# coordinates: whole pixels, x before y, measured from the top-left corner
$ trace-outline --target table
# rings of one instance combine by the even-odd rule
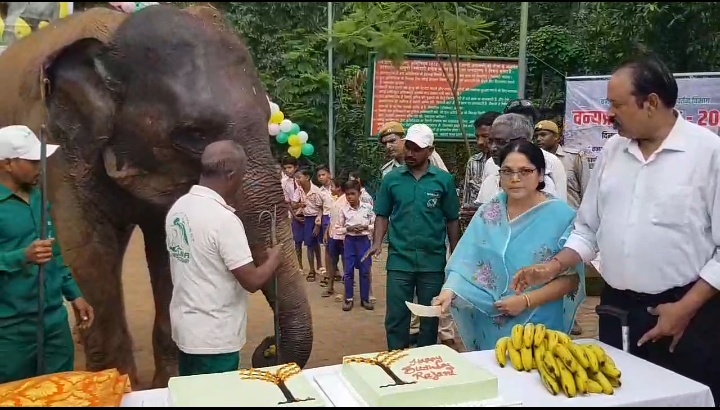
[[[528,407],[622,407],[630,406],[639,407],[714,407],[713,397],[708,387],[597,341],[586,339],[574,341],[578,343],[595,343],[604,348],[611,356],[623,373],[622,378],[623,386],[617,390],[613,396],[599,395],[580,396],[570,399],[563,395],[553,396],[546,391],[539,378],[537,372],[529,373],[516,371],[510,366],[503,369],[497,365],[493,351],[470,352],[462,354],[469,360],[498,376],[500,395],[506,403],[519,402]],[[351,396],[344,382],[339,377],[341,366],[337,365],[305,370],[303,374],[318,388],[318,394],[328,393],[326,397],[342,406],[352,406],[348,401]],[[156,389],[127,394],[123,401],[122,407],[167,407],[168,389]],[[335,380],[332,389],[322,388],[315,382],[316,378],[326,384],[328,380]]]

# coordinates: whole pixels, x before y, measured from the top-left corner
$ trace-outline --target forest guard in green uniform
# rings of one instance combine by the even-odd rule
[[[37,187],[40,176],[41,142],[27,126],[14,125],[0,128],[0,383],[4,383],[38,376],[38,352],[43,352],[44,364],[42,373],[49,374],[74,370],[74,345],[64,301],[70,301],[81,317],[80,329],[87,328],[92,324],[94,317],[93,310],[85,300],[62,257],[51,218],[47,219],[48,240],[40,240],[42,213],[41,194]],[[40,264],[45,266],[44,322],[39,324],[38,277]],[[43,326],[44,334],[42,350],[38,343],[38,326]],[[48,157],[58,149],[57,145],[47,145],[46,150]]]
[[[416,124],[409,128],[405,137],[405,164],[389,172],[383,179],[375,201],[376,218],[373,244],[366,257],[380,255],[383,240],[389,228],[389,253],[387,263],[387,310],[385,324],[389,350],[408,348],[410,344],[409,330],[411,314],[405,302],[412,302],[415,292],[419,304],[430,306],[433,298],[439,294],[443,285],[446,260],[446,237],[452,253],[459,239],[459,200],[452,175],[430,164],[429,158],[434,151],[433,145],[434,137],[432,130],[425,124]],[[421,318],[418,347],[437,344],[438,318]]]

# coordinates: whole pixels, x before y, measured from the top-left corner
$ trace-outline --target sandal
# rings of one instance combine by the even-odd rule
[[[324,277],[319,283],[320,286],[323,287],[327,287],[328,285],[328,278],[326,277]]]
[[[312,272],[314,273],[308,273],[307,278],[306,276],[306,281],[309,282],[315,282],[316,280],[316,273]]]
[[[334,296],[334,291],[331,289],[326,289],[325,291],[321,293],[321,297],[326,298],[331,297],[333,294]]]

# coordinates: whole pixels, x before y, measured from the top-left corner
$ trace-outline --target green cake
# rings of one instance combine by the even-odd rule
[[[418,407],[443,406],[484,401],[498,398],[498,382],[496,376],[471,363],[454,350],[444,345],[431,346],[400,351],[386,352],[350,356],[343,358],[342,375],[357,394],[369,407]]]
[[[191,376],[175,377],[170,379],[168,385],[170,396],[170,406],[175,407],[327,407],[326,403],[320,394],[303,375],[299,366],[294,363],[278,366],[214,374]]]

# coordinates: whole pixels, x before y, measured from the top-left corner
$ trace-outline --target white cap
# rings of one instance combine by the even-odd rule
[[[22,159],[34,161],[39,161],[41,158],[41,142],[32,130],[23,125],[12,125],[6,127],[0,128],[0,160],[9,159]],[[57,149],[59,145],[46,144],[46,153],[47,157],[51,156]]]
[[[408,128],[404,141],[410,141],[416,144],[420,148],[426,148],[433,145],[434,141],[434,136],[433,132],[430,127],[424,124],[415,124]]]

